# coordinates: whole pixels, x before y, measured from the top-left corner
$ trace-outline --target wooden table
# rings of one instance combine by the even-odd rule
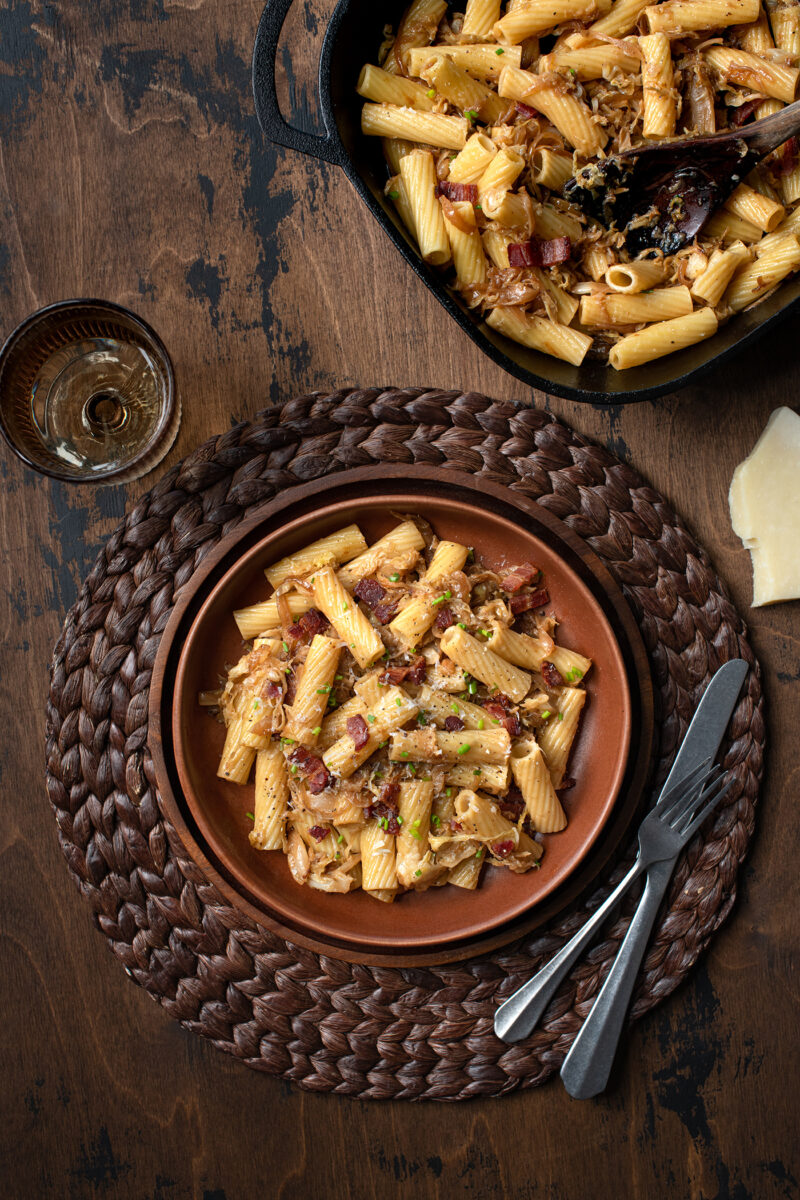
[[[153,480],[102,490],[62,485],[27,472],[3,447],[0,517],[2,663],[0,985],[3,1038],[3,1195],[220,1200],[254,1196],[549,1198],[624,1197],[773,1198],[798,1195],[796,832],[797,724],[800,713],[800,605],[753,611],[750,630],[764,669],[770,716],[768,779],[735,913],[685,987],[632,1031],[608,1095],[590,1104],[570,1101],[557,1080],[534,1092],[456,1106],[372,1104],[306,1094],[244,1068],[183,1031],[129,981],[108,951],[65,870],[43,786],[42,731],[48,660],[63,617],[104,538]],[[483,358],[420,284],[363,210],[342,173],[264,144],[253,113],[248,70],[262,0],[13,0],[0,5],[0,334],[37,307],[68,296],[104,296],[131,307],[155,325],[172,353],[185,414],[171,464],[202,440],[278,397],[309,389],[372,383],[468,388],[543,406],[636,465],[675,505],[710,551],[741,609],[747,610],[751,588],[748,557],[730,528],[726,499],[732,468],[750,449],[775,405],[797,403],[792,381],[797,331],[788,325],[693,389],[655,403],[599,410],[532,393]],[[287,31],[293,39],[283,94],[295,121],[310,125],[316,53],[332,0],[298,0]]]

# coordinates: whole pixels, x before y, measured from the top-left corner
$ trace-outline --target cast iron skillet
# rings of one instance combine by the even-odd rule
[[[342,167],[364,202],[415,272],[470,338],[497,364],[531,386],[574,401],[613,404],[652,399],[697,381],[703,374],[746,346],[795,309],[800,295],[800,274],[782,284],[776,292],[750,311],[739,314],[709,340],[646,365],[619,373],[597,361],[576,367],[521,346],[492,331],[479,316],[470,311],[436,271],[423,262],[383,191],[387,175],[380,139],[364,137],[360,130],[361,99],[354,90],[362,64],[375,61],[387,22],[396,28],[409,0],[340,0],[331,18],[323,44],[319,70],[320,101],[326,136],[316,136],[291,127],[280,114],[275,85],[275,60],[280,32],[293,0],[268,0],[259,24],[253,57],[253,83],[256,111],[263,132],[271,141]],[[358,236],[356,227],[341,232],[344,239]]]

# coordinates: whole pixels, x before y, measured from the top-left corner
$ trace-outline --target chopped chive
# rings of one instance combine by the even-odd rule
[[[330,695],[328,702],[328,706],[331,708],[337,707],[337,702],[334,696]]]
[[[317,736],[320,734],[321,730],[321,726],[317,726],[312,729],[312,735]]]
[[[495,725],[499,725],[500,723],[499,719],[493,718],[491,718],[493,724]]]
[[[570,681],[576,681],[581,679],[583,673],[579,668],[574,668],[567,673],[567,679]]]
[[[339,851],[337,851],[335,857],[336,860],[339,860],[341,856]]]
[[[550,710],[544,710],[541,715],[543,719],[548,719],[551,715]]]
[[[504,54],[504,50],[502,48],[498,48],[495,52],[497,56],[501,56]]]
[[[458,622],[457,624],[459,629],[466,630],[466,624],[462,622]]]
[[[350,604],[346,603],[343,606],[342,611],[345,612],[349,610],[349,605]]]
[[[245,815],[250,819],[253,821],[255,820],[254,814],[253,813],[248,811]]]
[[[417,722],[424,727],[427,723],[427,717],[426,713],[421,711],[417,716]]]
[[[415,765],[410,763],[408,768],[410,772],[412,775],[416,775],[416,771],[417,769]]]
[[[435,599],[432,603],[433,607],[437,606],[445,601],[447,595],[443,594]]]
[[[471,680],[468,685],[468,691],[470,695],[476,694],[477,690],[477,683],[473,680]]]
[[[399,698],[397,698],[396,701],[396,705],[400,707],[401,705],[402,707],[402,700]]]
[[[289,651],[289,647],[288,643],[284,640],[282,642],[282,647],[284,651],[284,652],[288,653]]]
[[[396,189],[391,189],[388,194],[391,199],[396,200],[399,198],[399,191]]]
[[[568,68],[569,72],[573,77],[573,78],[577,77],[577,72],[575,68],[569,67],[571,68]]]
[[[382,749],[386,747],[388,744],[388,740],[386,740],[379,744],[378,749]]]
[[[292,764],[290,770],[291,768],[291,773],[296,775],[299,771],[299,766],[298,768],[297,764]]]
[[[410,752],[404,751],[401,752],[401,757],[405,759],[411,758],[410,757]]]
[[[452,797],[453,792],[453,788],[448,786],[445,790],[446,797],[450,798],[451,797]]]
[[[441,821],[438,815],[434,814],[431,817],[431,823],[435,829],[441,825]]]
[[[415,873],[415,877],[420,877],[422,873],[421,869],[418,869]]]
[[[390,582],[397,582],[399,579],[399,575],[397,572],[393,572],[389,577]]]
[[[471,121],[477,121],[478,117],[478,112],[473,109],[469,109],[464,112],[464,117]]]
[[[470,745],[465,743],[460,746],[459,747],[457,752],[459,756],[462,756],[469,752]]]
[[[467,559],[470,560],[474,560],[474,548],[469,548],[468,550]]]
[[[490,632],[483,628],[480,628],[478,631],[481,636],[488,640],[491,636]]]
[[[450,705],[451,711],[456,714],[459,714],[459,709],[458,705],[453,701]]]
[[[290,745],[295,745],[295,740],[291,738],[287,737],[281,737],[281,744]]]
[[[480,767],[473,769],[473,775],[477,776],[481,775],[482,771]]]
[[[370,724],[374,723],[376,719],[374,715],[372,714],[367,714],[367,720]]]
[[[482,851],[479,847],[475,854],[475,859],[480,859],[482,856]]]
[[[325,685],[315,690],[319,694],[329,694],[331,690],[331,685]]]
[[[479,718],[478,723],[478,729],[482,731],[485,727],[485,722],[483,718]]]
[[[396,819],[399,826],[403,824],[403,820],[402,816],[398,815]]]
[[[284,673],[287,675],[291,675],[292,671],[290,667],[286,667]]]
[[[450,600],[452,597],[452,591],[449,589],[445,591],[444,595],[447,600]]]
[[[334,676],[334,682],[340,682],[343,680],[343,676],[340,674],[338,674]]]
[[[344,835],[340,833],[338,837],[337,838],[337,844],[341,844],[344,840]]]
[[[563,721],[564,716],[563,712],[559,712],[557,716],[558,721]]]
[[[410,831],[412,838],[413,836],[416,840],[420,840],[421,836],[419,831],[412,828]]]
[[[414,827],[418,827],[421,823],[421,819],[420,818],[416,818],[412,823],[413,828]]]
[[[436,92],[434,88],[430,88],[426,93],[427,97],[432,99],[436,96]]]

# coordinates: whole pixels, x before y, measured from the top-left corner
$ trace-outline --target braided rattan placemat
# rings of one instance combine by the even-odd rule
[[[54,656],[47,728],[47,782],[68,867],[120,961],[174,1018],[248,1064],[312,1089],[373,1098],[467,1099],[538,1085],[559,1067],[625,933],[633,900],[573,974],[530,1039],[509,1048],[492,1033],[493,1010],[571,935],[626,865],[608,871],[595,895],[534,935],[500,951],[445,968],[393,969],[346,964],[285,943],[225,904],[196,863],[171,848],[159,806],[147,746],[148,687],[158,643],[179,588],[226,531],[279,490],[338,470],[380,462],[450,466],[520,490],[566,522],[605,562],[627,594],[650,654],[658,706],[660,770],[663,774],[711,673],[727,658],[742,656],[754,665],[733,720],[725,761],[737,779],[726,803],[681,858],[634,996],[633,1017],[642,1015],[678,986],[733,907],[738,871],[752,834],[765,742],[760,677],[743,624],[706,555],[664,499],[626,465],[543,412],[469,393],[371,388],[301,396],[207,442],[162,478],[109,539],[69,614]]]

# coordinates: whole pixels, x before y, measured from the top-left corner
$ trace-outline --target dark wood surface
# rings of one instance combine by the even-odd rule
[[[2,1051],[0,1194],[10,1197],[232,1198],[258,1196],[549,1198],[680,1197],[755,1200],[799,1194],[796,802],[800,664],[800,605],[753,611],[749,619],[769,698],[769,766],[756,839],[733,916],[687,984],[630,1033],[608,1094],[593,1103],[571,1102],[557,1080],[534,1092],[455,1106],[362,1103],[304,1093],[245,1069],[183,1031],[124,976],[67,876],[43,787],[42,734],[48,658],[65,614],[104,537],[151,481],[99,491],[47,481],[26,472],[4,448],[0,453],[0,705],[0,911]],[[469,388],[546,407],[634,464],[671,499],[709,550],[742,610],[750,598],[749,560],[730,528],[726,500],[729,478],[777,404],[796,404],[796,321],[691,390],[651,404],[603,411],[534,395],[481,357],[370,223],[341,173],[263,144],[249,93],[249,60],[261,0],[16,0],[0,5],[0,335],[39,305],[69,296],[98,294],[128,305],[154,324],[172,353],[186,415],[170,464],[207,436],[280,396],[310,388],[369,382]],[[332,0],[297,0],[287,32],[285,103],[297,122],[311,127],[315,54]]]

